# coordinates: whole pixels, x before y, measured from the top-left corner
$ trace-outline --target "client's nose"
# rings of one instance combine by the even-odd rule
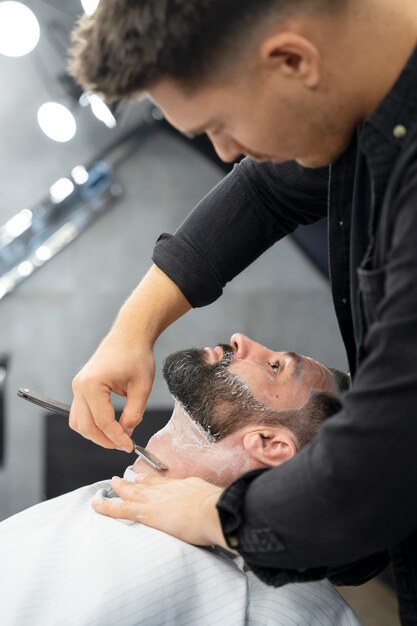
[[[251,355],[254,356],[254,354],[257,350],[257,348],[262,348],[262,346],[250,338],[243,334],[239,333],[236,333],[231,336],[230,340],[230,344],[233,349],[236,356],[241,359],[247,358]]]

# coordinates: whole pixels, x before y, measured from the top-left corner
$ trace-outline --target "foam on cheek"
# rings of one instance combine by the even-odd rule
[[[222,441],[216,444],[218,457],[222,461],[213,469],[218,477],[214,484],[223,485],[231,482],[249,470],[249,458],[241,446],[231,445],[229,441]]]
[[[223,441],[216,443],[212,435],[199,424],[194,421],[179,402],[175,401],[173,413],[170,420],[164,428],[154,435],[153,439],[169,434],[171,447],[183,461],[186,460],[190,468],[190,475],[196,475],[206,479],[214,484],[223,485],[230,475],[236,477],[244,472],[248,462],[247,456],[241,447]]]
[[[195,449],[200,450],[204,448],[210,449],[213,444],[214,440],[208,431],[194,421],[179,402],[175,400],[174,409],[171,418],[164,428],[153,436],[156,438],[165,434],[169,433],[171,437],[171,444],[173,448],[190,449]]]

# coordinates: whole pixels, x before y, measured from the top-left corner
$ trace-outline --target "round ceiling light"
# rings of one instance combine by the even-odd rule
[[[43,132],[51,139],[58,142],[66,142],[71,140],[74,136],[76,132],[76,124],[73,114],[64,105],[53,102],[47,102],[40,107],[38,111],[37,117],[39,125]]]
[[[38,43],[40,35],[40,29],[38,20],[32,11],[25,5],[20,2],[7,0],[0,2],[0,53],[12,57],[18,57],[23,56],[31,52]]]

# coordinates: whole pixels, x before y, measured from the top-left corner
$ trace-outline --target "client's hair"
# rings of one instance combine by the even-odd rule
[[[169,355],[164,363],[163,373],[171,394],[180,402],[193,419],[215,440],[219,440],[231,434],[246,425],[254,424],[285,426],[296,435],[298,450],[307,444],[314,436],[323,420],[329,417],[341,409],[341,402],[337,397],[318,390],[313,390],[304,406],[298,409],[284,410],[280,411],[267,406],[258,400],[244,382],[236,375],[231,373],[227,368],[233,352],[229,346],[222,345],[224,352],[223,360],[218,363],[207,364],[204,359],[204,351],[194,348]],[[332,370],[341,393],[349,387],[349,377],[336,370]]]

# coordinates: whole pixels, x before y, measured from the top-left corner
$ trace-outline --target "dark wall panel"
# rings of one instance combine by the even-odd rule
[[[122,476],[126,467],[134,462],[138,456],[115,450],[104,449],[85,439],[70,429],[66,419],[58,414],[48,413],[45,417],[46,454],[44,480],[45,491],[43,496],[49,499],[91,483],[108,478],[114,475]],[[135,441],[140,445],[145,446],[150,437],[158,430],[164,426],[171,416],[171,409],[156,409],[146,411],[143,421],[134,434]]]

